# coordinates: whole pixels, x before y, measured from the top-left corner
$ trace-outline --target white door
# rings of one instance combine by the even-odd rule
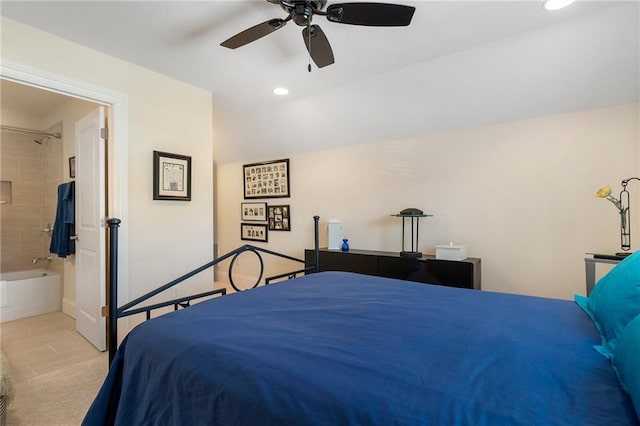
[[[76,330],[101,351],[106,350],[106,320],[101,314],[101,307],[105,306],[106,292],[106,265],[105,248],[106,230],[102,225],[105,215],[105,141],[102,136],[105,128],[105,109],[101,107],[79,121],[75,125],[76,149],[76,230],[77,237],[76,246]]]

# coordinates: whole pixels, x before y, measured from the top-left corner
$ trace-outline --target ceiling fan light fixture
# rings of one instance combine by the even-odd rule
[[[568,6],[574,2],[576,0],[546,0],[543,4],[544,9],[551,11],[558,10]]]
[[[282,96],[286,95],[289,93],[288,89],[287,89],[283,87],[278,87],[273,89],[273,93],[277,95]]]
[[[292,18],[295,23],[299,26],[307,26],[311,23],[314,13],[314,9],[310,6],[306,4],[298,4],[295,8],[292,14]]]

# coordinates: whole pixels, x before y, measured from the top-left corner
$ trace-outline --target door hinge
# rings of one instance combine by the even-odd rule
[[[101,316],[106,318],[107,316],[108,318],[108,305],[106,306],[102,306],[101,309]]]
[[[107,219],[106,217],[102,217],[100,220],[100,226],[103,228],[107,228],[108,224],[107,226]]]
[[[102,140],[103,139],[108,139],[108,128],[102,128],[100,130]]]

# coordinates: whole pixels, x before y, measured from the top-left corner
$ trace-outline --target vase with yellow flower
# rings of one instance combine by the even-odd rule
[[[626,181],[625,183],[619,199],[611,195],[612,191],[611,187],[607,185],[597,190],[596,196],[600,198],[606,199],[612,203],[617,209],[620,216],[621,242],[621,246],[622,250],[627,251],[631,249],[630,236],[629,200],[628,195],[629,194],[626,190]],[[628,253],[622,253],[623,255]]]

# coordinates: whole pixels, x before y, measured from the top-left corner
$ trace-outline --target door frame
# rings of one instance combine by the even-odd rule
[[[107,124],[109,129],[106,158],[107,156],[107,216],[120,218],[123,224],[119,231],[118,288],[118,306],[129,299],[129,271],[128,194],[128,95],[94,85],[14,63],[0,59],[0,78],[25,85],[108,106]],[[129,328],[124,324],[118,324],[118,336],[125,336]],[[108,252],[104,246],[104,257]],[[105,293],[105,300],[109,299]]]

